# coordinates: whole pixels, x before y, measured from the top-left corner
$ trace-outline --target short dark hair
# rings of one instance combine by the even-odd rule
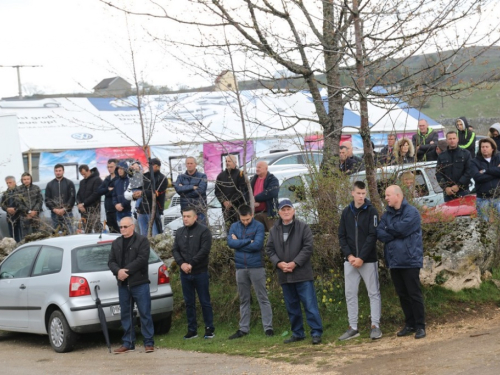
[[[457,135],[456,131],[448,131],[445,136],[446,136],[446,139],[448,135],[453,134]]]
[[[193,211],[197,216],[197,210],[195,206],[190,205],[188,206],[183,207],[185,208],[181,208],[181,213],[187,212],[189,211]]]
[[[63,165],[59,163],[54,166],[54,170],[60,168],[62,168],[64,172],[64,169],[65,171],[64,165]]]
[[[238,212],[240,216],[245,216],[250,215],[252,214],[252,210],[250,206],[246,205],[242,205],[238,208]]]
[[[362,181],[355,181],[353,185],[353,189],[352,189],[354,192],[355,188],[357,188],[362,190],[366,189],[366,184]]]
[[[107,163],[109,164],[112,163],[118,164],[118,160],[114,158],[110,159],[109,159]]]
[[[82,170],[89,171],[89,166],[85,164],[81,164],[83,165],[80,165],[78,169],[79,169],[80,173]]]
[[[343,145],[342,144],[339,148],[340,150],[344,149],[348,149],[347,146]]]

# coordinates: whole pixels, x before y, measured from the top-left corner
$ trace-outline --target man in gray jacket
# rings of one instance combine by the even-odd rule
[[[266,247],[266,251],[271,261],[278,272],[279,281],[282,287],[285,302],[291,325],[292,336],[283,343],[291,343],[304,340],[305,336],[301,306],[301,302],[306,314],[306,319],[311,331],[313,345],[320,344],[323,331],[322,322],[319,311],[314,285],[311,258],[313,251],[313,238],[311,230],[307,224],[295,218],[295,211],[290,200],[284,198],[279,205],[279,214],[280,218],[270,230]]]

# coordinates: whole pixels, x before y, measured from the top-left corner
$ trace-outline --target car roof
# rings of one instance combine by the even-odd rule
[[[100,242],[106,242],[113,241],[119,237],[119,234],[114,234],[104,233],[102,234],[81,234],[65,236],[48,238],[41,240],[33,241],[25,244],[22,246],[39,245],[48,245],[63,248],[74,248],[87,245],[91,245],[96,244]]]

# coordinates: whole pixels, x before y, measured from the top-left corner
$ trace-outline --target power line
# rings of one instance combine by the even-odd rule
[[[12,68],[16,68],[17,72],[18,84],[18,93],[19,99],[22,99],[23,97],[22,93],[22,89],[20,73],[20,68],[31,67],[43,67],[40,65],[0,65],[0,67],[6,68],[8,67]]]

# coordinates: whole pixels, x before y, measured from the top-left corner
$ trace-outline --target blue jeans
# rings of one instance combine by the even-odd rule
[[[137,217],[140,229],[141,235],[142,235],[147,237],[149,224],[150,216],[149,214],[137,214]],[[152,236],[155,236],[159,234],[157,227],[154,222],[152,228]]]
[[[213,312],[210,300],[209,285],[209,276],[207,271],[199,274],[186,274],[181,270],[180,272],[183,295],[186,307],[186,312],[188,324],[188,331],[193,332],[197,332],[198,327],[196,318],[195,291],[198,295],[198,298],[201,306],[205,327],[209,328],[213,330]]]
[[[53,212],[51,212],[52,226],[53,224],[54,231],[58,226],[60,231],[64,231],[65,230],[70,234],[74,234],[74,230],[72,220],[73,222],[73,214],[72,212],[68,212],[62,216],[58,215],[57,215]]]
[[[322,322],[319,311],[316,294],[313,281],[305,281],[303,282],[281,284],[282,288],[286,307],[291,325],[293,336],[301,338],[305,337],[301,307],[301,302],[306,315],[306,320],[311,330],[311,336],[321,336],[323,332]]]
[[[124,330],[124,333],[122,338],[123,346],[131,349],[135,348],[136,335],[135,332],[135,326],[133,318],[133,311],[134,301],[136,304],[140,315],[141,327],[141,332],[143,336],[144,346],[154,346],[154,327],[151,312],[151,301],[149,283],[142,284],[133,287],[125,286],[118,286],[120,307],[121,309],[121,323]]]
[[[482,198],[476,197],[476,206],[478,217],[479,217],[485,221],[489,221],[489,217],[491,209],[492,210],[496,210],[496,215],[500,215],[500,199],[490,198]]]
[[[116,211],[116,220],[118,224],[120,223],[121,219],[123,219],[125,217],[131,217],[132,215],[131,211]]]

